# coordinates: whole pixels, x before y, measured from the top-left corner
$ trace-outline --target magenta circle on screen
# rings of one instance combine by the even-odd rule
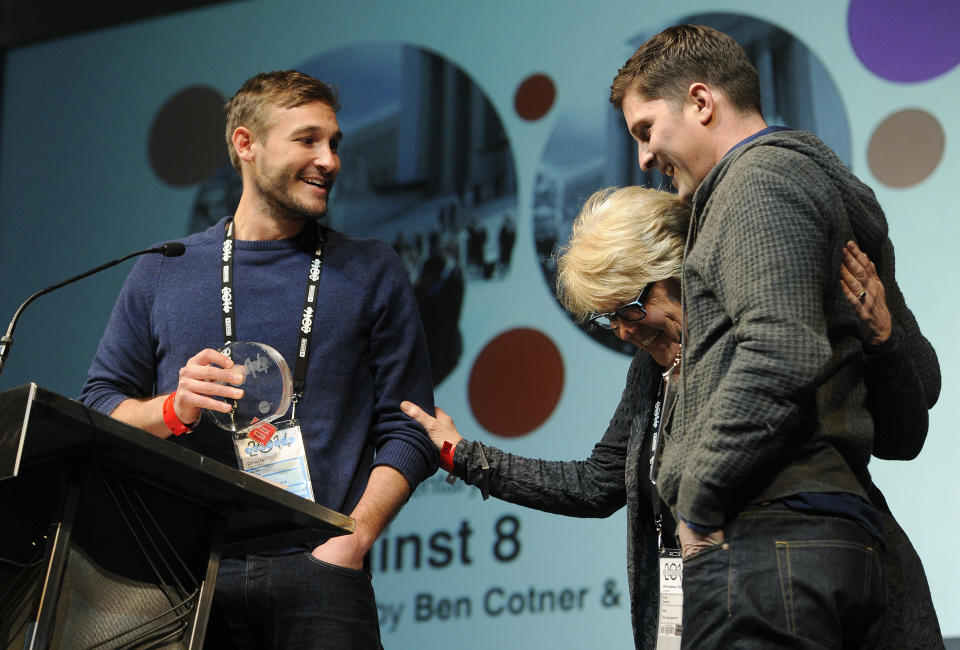
[[[930,80],[951,70],[960,62],[960,40],[957,36],[957,28],[960,23],[960,3],[956,0],[851,0],[848,11],[848,32],[852,48],[865,67],[878,76],[890,81],[912,83]]]

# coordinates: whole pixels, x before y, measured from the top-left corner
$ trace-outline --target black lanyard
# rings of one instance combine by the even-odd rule
[[[296,404],[302,396],[305,384],[309,351],[311,345],[313,324],[322,266],[323,230],[318,222],[316,238],[316,248],[308,272],[308,280],[300,324],[300,332],[296,359],[293,371],[293,410],[290,418],[294,420]],[[222,254],[221,294],[224,341],[227,346],[235,340],[236,328],[236,319],[233,304],[233,219],[226,222]]]
[[[651,486],[651,499],[655,525],[658,536],[658,546],[662,551],[662,515],[660,511],[660,500],[656,487],[656,479],[663,448],[663,441],[664,433],[667,429],[676,404],[679,391],[677,384],[679,380],[681,361],[681,357],[679,353],[673,363],[662,375],[659,398],[654,407],[652,427],[653,434],[651,439],[650,452],[650,467],[649,478]]]

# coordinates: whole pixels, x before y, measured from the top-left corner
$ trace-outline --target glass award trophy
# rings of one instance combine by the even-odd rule
[[[275,349],[265,344],[249,342],[235,342],[226,346],[220,351],[234,360],[234,370],[241,370],[244,376],[243,382],[237,386],[244,390],[244,395],[238,400],[216,398],[233,405],[229,413],[207,410],[207,414],[222,428],[233,433],[235,439],[246,437],[255,429],[284,415],[290,406],[292,394],[292,377],[287,363]]]

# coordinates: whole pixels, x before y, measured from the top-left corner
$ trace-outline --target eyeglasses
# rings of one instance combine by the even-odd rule
[[[621,320],[629,322],[635,322],[643,320],[647,315],[644,305],[648,298],[649,293],[653,283],[648,283],[642,290],[636,299],[628,303],[623,305],[612,312],[601,313],[597,313],[589,317],[590,322],[604,329],[613,329],[614,320]]]

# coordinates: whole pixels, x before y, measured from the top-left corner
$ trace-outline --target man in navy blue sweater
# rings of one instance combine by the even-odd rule
[[[326,213],[330,191],[340,169],[336,93],[324,83],[295,71],[261,73],[247,81],[227,105],[227,141],[233,163],[243,179],[243,193],[235,215],[183,240],[187,253],[175,260],[152,255],[137,262],[122,289],[93,362],[80,399],[91,408],[234,465],[231,435],[200,418],[204,409],[226,412],[232,408],[220,398],[237,399],[242,395],[242,382],[230,359],[217,351],[226,340],[262,342],[278,350],[292,368],[305,352],[306,367],[302,392],[296,406],[316,502],[355,518],[356,533],[317,542],[309,547],[222,561],[214,603],[232,631],[232,647],[326,647],[379,648],[376,602],[363,560],[367,551],[419,482],[436,471],[437,451],[422,429],[399,411],[401,398],[433,406],[428,355],[414,296],[399,258],[384,242],[353,238],[318,224]],[[311,325],[304,322],[305,295],[315,283]],[[233,283],[227,292],[221,278],[229,264]],[[222,312],[228,301],[233,315],[228,325]]]

